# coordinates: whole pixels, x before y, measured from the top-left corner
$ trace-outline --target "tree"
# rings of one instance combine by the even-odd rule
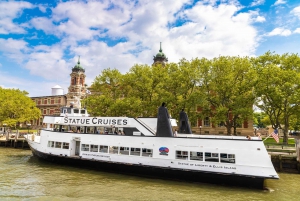
[[[39,118],[41,114],[40,110],[37,108],[35,103],[27,96],[29,94],[25,91],[21,91],[18,89],[4,89],[0,87],[0,122],[5,123],[9,126],[12,127],[16,127],[16,124],[20,122],[27,122]]]
[[[170,110],[174,118],[179,119],[179,113],[181,109],[185,109],[185,110],[189,116],[189,120],[192,122],[196,121],[198,115],[196,111],[196,105],[199,105],[201,101],[201,96],[199,91],[200,69],[200,60],[196,58],[188,62],[186,59],[181,59],[179,63],[171,63],[166,65],[165,67],[167,71],[168,76],[163,81],[163,88],[165,89],[160,96],[167,100],[170,104]]]
[[[202,76],[201,81],[201,87],[205,100],[202,105],[203,115],[209,116],[216,125],[223,122],[227,129],[227,134],[231,136],[231,129],[234,128],[234,133],[236,136],[236,127],[240,126],[244,121],[252,118],[252,112],[253,114],[252,106],[254,102],[253,86],[256,84],[255,73],[251,67],[250,59],[247,57],[242,58],[240,57],[226,57],[222,56],[218,58],[215,58],[210,61],[204,59],[201,71]]]
[[[300,57],[296,54],[286,54],[280,55],[268,52],[252,61],[257,71],[258,76],[261,81],[257,84],[256,89],[256,94],[258,98],[256,104],[259,108],[267,114],[269,118],[272,125],[273,129],[283,129],[284,135],[283,143],[288,145],[288,139],[289,121],[292,116],[300,112],[300,84],[299,86],[300,80]]]
[[[253,114],[253,118],[254,124],[256,124],[258,128],[265,128],[266,126],[265,122],[264,124],[264,119],[266,115],[262,112],[254,112]]]

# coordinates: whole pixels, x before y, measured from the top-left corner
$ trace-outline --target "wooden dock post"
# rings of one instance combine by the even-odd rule
[[[6,147],[9,140],[9,134],[6,130],[5,134],[6,138],[5,143],[5,147]]]
[[[296,153],[297,155],[297,161],[300,162],[300,137],[298,134],[295,138]]]
[[[278,157],[279,157],[279,171],[282,172],[282,155],[280,153]]]

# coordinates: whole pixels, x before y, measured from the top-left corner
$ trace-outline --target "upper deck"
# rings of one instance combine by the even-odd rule
[[[66,116],[81,117],[87,117],[90,115],[87,112],[87,110],[83,108],[80,109],[76,108],[66,107],[62,107],[60,112],[60,116]]]

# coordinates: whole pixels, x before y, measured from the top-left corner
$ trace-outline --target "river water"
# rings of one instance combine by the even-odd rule
[[[300,196],[299,192],[300,186],[300,174],[280,174],[280,180],[267,180],[266,185],[270,190],[260,190],[200,183],[194,183],[174,181],[158,179],[145,178],[91,170],[54,164],[38,160],[37,158],[33,157],[30,150],[17,149],[0,147],[0,200],[7,200],[12,201],[17,200],[56,201],[97,200],[148,200],[159,201],[164,200],[169,201],[176,200],[207,200],[212,201],[216,200],[229,201],[249,200],[258,201],[300,201]]]

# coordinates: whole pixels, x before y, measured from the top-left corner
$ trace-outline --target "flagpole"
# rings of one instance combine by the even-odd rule
[[[272,135],[268,135],[263,141],[263,142],[271,136]]]

